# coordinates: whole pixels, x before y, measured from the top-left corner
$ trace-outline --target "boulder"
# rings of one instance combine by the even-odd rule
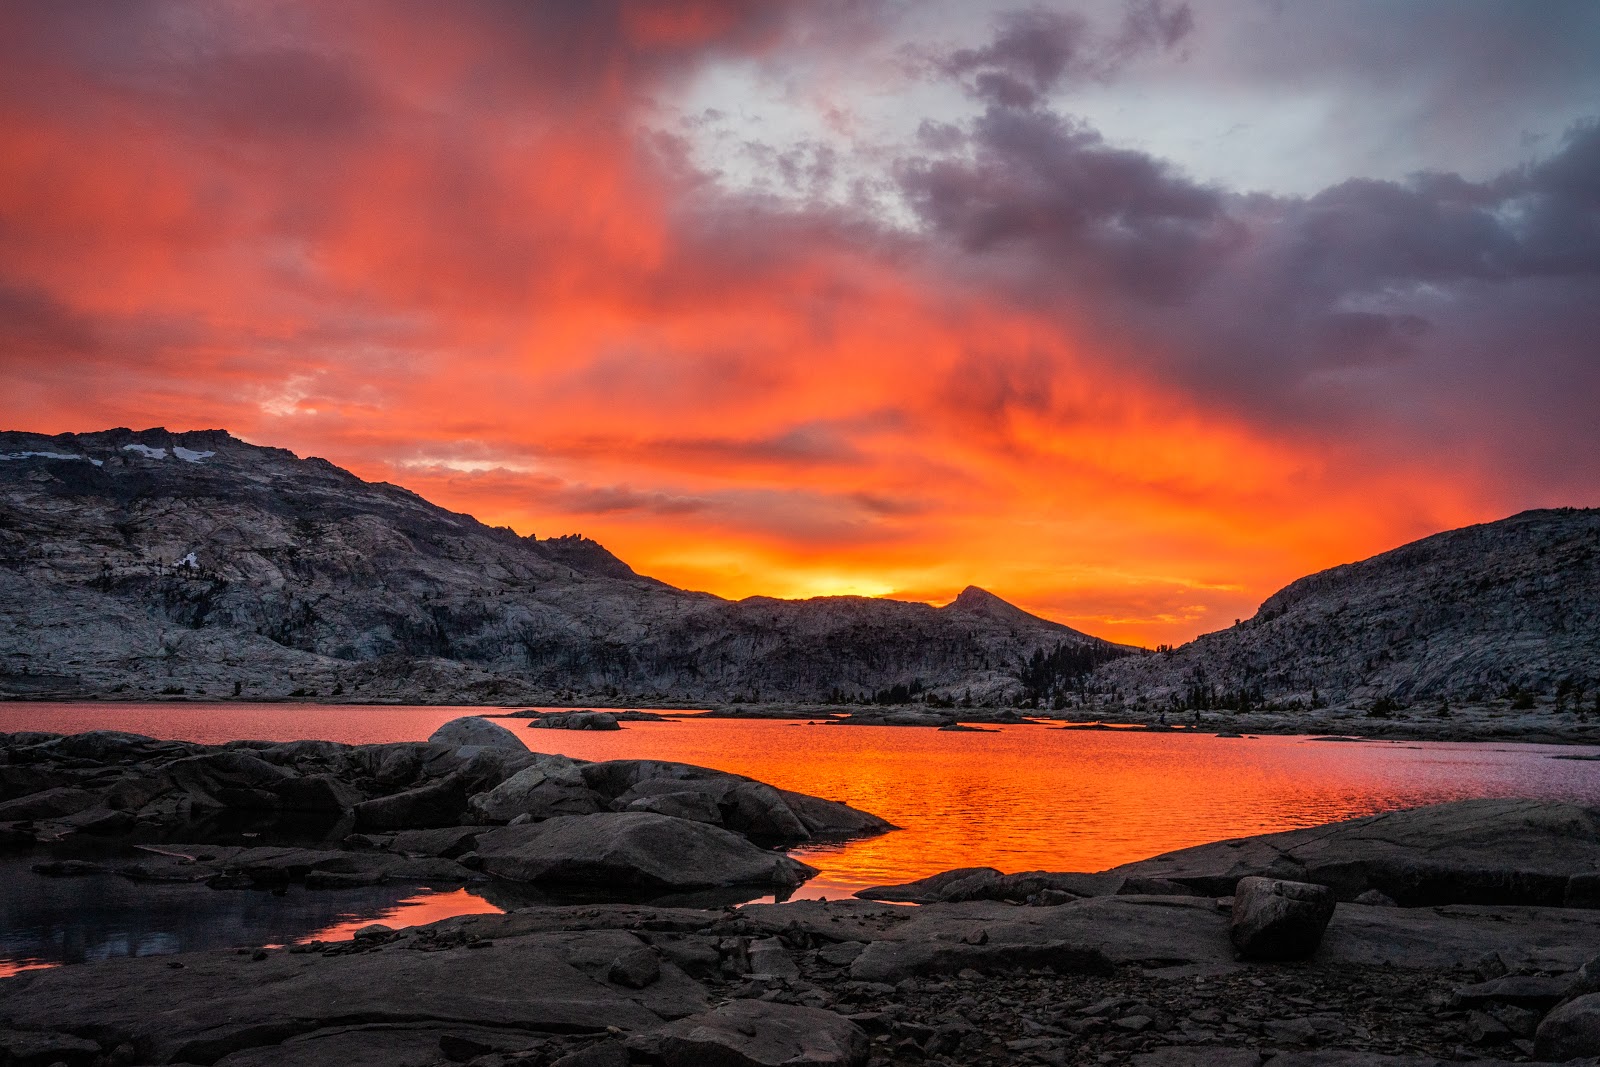
[[[0,822],[12,821],[57,819],[89,809],[99,804],[100,799],[95,793],[69,786],[48,789],[8,801],[0,802]]]
[[[710,795],[704,792],[676,791],[675,792],[643,796],[626,803],[622,810],[650,812],[715,825],[723,825],[720,807]]]
[[[523,816],[537,820],[566,815],[582,815],[604,811],[607,807],[604,798],[589,788],[577,762],[558,755],[536,754],[532,765],[517,772],[490,790],[471,797],[470,806],[474,815],[488,822],[508,822]]]
[[[1293,960],[1307,958],[1315,951],[1334,912],[1336,902],[1332,891],[1325,886],[1265,878],[1243,878],[1236,886],[1231,918],[1230,939],[1242,958],[1260,960]]]
[[[836,840],[850,837],[883,833],[897,828],[884,819],[840,802],[786,790],[777,790],[785,803],[801,822],[814,839]]]
[[[607,977],[610,982],[632,989],[644,989],[659,980],[661,973],[660,961],[654,952],[647,948],[635,948],[624,952],[613,961],[608,969]]]
[[[423,776],[423,768],[426,761],[443,755],[456,756],[455,748],[422,742],[394,742],[356,746],[349,751],[349,759],[359,771],[372,779],[379,788],[386,791],[399,790],[419,783]]]
[[[446,745],[457,748],[463,747],[501,749],[523,752],[528,751],[526,744],[510,730],[482,716],[466,716],[449,721],[438,728],[428,739],[430,744]]]
[[[740,781],[727,791],[720,805],[723,825],[758,842],[789,845],[809,841],[812,834],[789,807],[778,790],[769,785],[752,781]]]
[[[254,811],[276,811],[282,806],[279,790],[294,774],[247,751],[225,749],[179,759],[166,765],[165,772],[168,778],[180,788],[187,791],[196,803],[215,807]]]
[[[924,904],[937,902],[942,899],[940,894],[948,886],[975,878],[999,878],[1003,876],[1003,872],[991,867],[970,867],[950,870],[905,883],[872,887],[858,891],[853,895],[863,899],[890,902]]]
[[[1541,1059],[1559,1062],[1580,1057],[1600,1056],[1600,993],[1591,993],[1576,998],[1556,1008],[1547,1015],[1538,1027],[1535,1038],[1535,1054]]]
[[[336,817],[350,810],[364,799],[362,794],[352,786],[332,774],[287,777],[271,789],[277,797],[282,811]]]
[[[869,1047],[867,1035],[851,1021],[823,1009],[752,1000],[735,1000],[714,1010],[670,1023],[655,1034],[640,1035],[629,1042],[647,1055],[657,1055],[666,1067],[859,1067],[867,1062]]]
[[[796,886],[817,872],[781,853],[766,850],[723,828],[647,812],[609,812],[578,816],[568,816],[490,831],[478,839],[476,852],[482,871],[497,877],[528,883],[594,885],[657,891],[742,885]]]
[[[399,854],[435,857],[454,858],[472,850],[478,836],[485,831],[482,826],[456,826],[440,828],[401,831],[395,835],[390,844],[391,851]]]
[[[459,775],[451,775],[427,785],[354,805],[355,827],[361,831],[373,831],[444,827],[462,824],[467,807],[467,785]]]

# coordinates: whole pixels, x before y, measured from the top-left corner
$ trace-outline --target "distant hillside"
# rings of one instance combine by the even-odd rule
[[[1096,683],[1161,703],[1254,700],[1311,702],[1314,689],[1318,699],[1345,701],[1497,698],[1516,688],[1547,696],[1600,691],[1600,508],[1529,511],[1506,519],[1438,534],[1377,556],[1301,578],[1268,599],[1254,617],[1230,629],[1205,635],[1169,653],[1151,653],[1117,661],[1097,672]]]
[[[0,695],[175,694],[251,698],[297,695],[357,699],[527,701],[543,699],[729,700],[905,697],[930,691],[944,698],[1003,699],[1039,682],[1041,661],[1077,668],[1116,652],[1117,647],[1021,611],[974,588],[946,607],[853,597],[731,602],[642,577],[598,544],[580,537],[526,538],[437,507],[406,489],[363,480],[323,460],[244,443],[221,431],[117,430],[77,435],[0,434]],[[1063,682],[1046,670],[1044,684]]]

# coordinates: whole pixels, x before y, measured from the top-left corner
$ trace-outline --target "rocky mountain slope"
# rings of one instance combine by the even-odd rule
[[[119,694],[132,698],[160,695],[530,702],[543,699],[727,700],[861,698],[892,690],[997,698],[1020,691],[1020,675],[1036,652],[1081,662],[1116,650],[1112,645],[1018,610],[975,588],[945,607],[855,597],[731,602],[642,577],[593,541],[574,536],[540,540],[451,513],[398,486],[365,482],[326,461],[245,443],[221,431],[118,430],[76,435],[0,434],[0,693],[16,696]]]
[[[1207,707],[1322,701],[1407,703],[1445,699],[1560,702],[1570,709],[1592,708],[1600,686],[1600,508],[1528,511],[1506,519],[1438,534],[1368,559],[1301,578],[1267,599],[1253,618],[1165,653],[1151,653],[1113,662],[1096,672],[1097,683],[1118,689],[1124,698]]]

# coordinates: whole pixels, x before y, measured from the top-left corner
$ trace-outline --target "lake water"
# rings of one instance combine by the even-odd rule
[[[844,802],[880,815],[902,829],[878,838],[795,850],[795,855],[823,872],[796,895],[839,897],[869,885],[903,881],[959,866],[1090,871],[1221,838],[1295,828],[1402,807],[1473,797],[1532,797],[1600,804],[1600,763],[1556,758],[1600,752],[1592,748],[1476,743],[1348,743],[1297,737],[1221,738],[1206,733],[1062,730],[1043,725],[1002,727],[983,733],[740,720],[628,723],[616,732],[534,731],[515,719],[502,721],[536,749],[585,759],[654,758],[715,767]],[[185,923],[185,909],[175,907],[167,918],[127,897],[127,906],[96,906],[115,890],[86,883],[77,902],[65,882],[28,876],[0,883],[0,956],[14,963],[87,959],[106,954],[331,938],[372,920],[402,925],[495,906],[470,890],[436,894],[411,890],[295,891],[287,897],[187,888],[206,917]],[[353,743],[424,739],[441,723],[479,708],[205,704],[0,704],[0,731],[117,729],[211,743],[240,738],[283,740],[317,738]]]

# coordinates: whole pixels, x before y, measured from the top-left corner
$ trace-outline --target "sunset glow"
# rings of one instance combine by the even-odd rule
[[[1455,131],[1478,107],[1470,93],[1440,103],[1457,70],[1394,70],[1378,91],[1356,15],[1230,5],[1099,4],[1058,39],[1000,5],[610,1],[583,5],[8,4],[0,21],[0,416],[8,429],[211,428],[316,456],[522,533],[590,535],[646,575],[728,597],[856,594],[944,602],[974,583],[1036,613],[1121,642],[1177,642],[1232,623],[1287,580],[1437,531],[1537,506],[1596,504],[1600,483],[1593,424],[1600,314],[1593,218],[1600,130],[1544,99],[1594,100],[1592,52],[1536,51],[1543,77],[1576,79],[1565,94],[1532,82],[1466,136]],[[1235,148],[1151,108],[1188,92],[1250,127]],[[1428,115],[1404,154],[1370,114]],[[1508,5],[1500,35],[1546,33]],[[1416,14],[1416,33],[1464,33],[1447,18]],[[1327,99],[1327,115],[1301,125],[1289,103]],[[1265,40],[1285,40],[1289,62],[1268,61]]]

